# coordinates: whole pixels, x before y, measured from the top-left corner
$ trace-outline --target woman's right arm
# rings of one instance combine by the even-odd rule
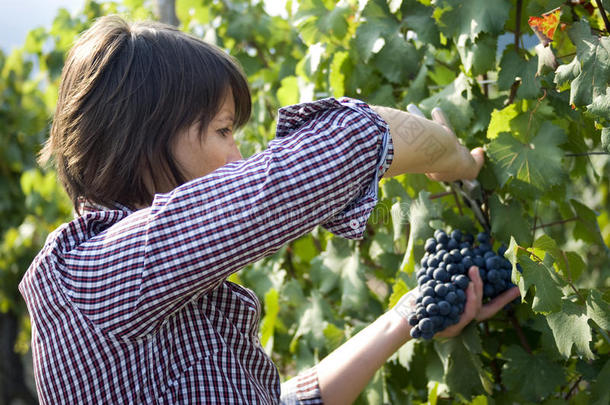
[[[411,113],[387,107],[377,106],[370,107],[375,111],[388,123],[394,147],[394,161],[384,176],[389,177],[405,173],[426,173],[432,180],[443,181],[452,181],[462,179],[475,179],[483,163],[483,151],[480,147],[470,151],[459,143],[457,138],[448,125],[441,111],[436,109],[432,113],[433,121]]]

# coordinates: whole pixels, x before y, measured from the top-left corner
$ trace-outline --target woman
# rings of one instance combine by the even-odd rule
[[[437,181],[476,177],[483,162],[482,150],[467,151],[448,129],[432,121],[388,108],[370,107],[360,101],[330,99],[284,108],[279,113],[276,138],[266,150],[243,161],[232,135],[250,115],[250,95],[244,75],[235,62],[221,50],[167,26],[154,23],[128,24],[117,17],[105,17],[96,22],[75,44],[66,61],[50,138],[42,153],[41,162],[52,160],[63,184],[74,203],[78,216],[52,233],[19,285],[32,319],[32,347],[37,388],[41,403],[57,404],[198,403],[348,403],[354,400],[378,367],[409,338],[410,326],[403,317],[412,301],[407,298],[313,368],[291,380],[280,390],[279,373],[258,342],[259,301],[251,291],[225,280],[231,273],[269,254],[318,225],[346,238],[361,238],[368,217],[376,202],[378,178],[403,173],[427,173]],[[515,297],[515,290],[482,308],[481,280],[473,267],[466,309],[460,322],[442,333],[452,337],[474,318],[485,319]]]

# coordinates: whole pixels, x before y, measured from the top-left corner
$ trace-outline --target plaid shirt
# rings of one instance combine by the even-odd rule
[[[351,99],[327,99],[280,109],[276,137],[264,151],[244,160],[230,163],[203,177],[189,182],[166,194],[156,195],[151,207],[133,212],[122,206],[90,211],[53,231],[18,286],[28,306],[32,325],[32,348],[38,396],[42,404],[276,404],[321,404],[315,367],[302,373],[281,387],[278,371],[258,341],[258,323],[262,309],[254,292],[225,280],[231,273],[278,250],[281,246],[321,225],[337,235],[361,239],[367,219],[377,200],[377,180],[391,164],[393,149],[387,124],[365,104]]]

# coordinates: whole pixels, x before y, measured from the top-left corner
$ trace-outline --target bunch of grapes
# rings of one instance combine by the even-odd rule
[[[467,273],[471,266],[477,266],[483,283],[484,298],[491,299],[513,286],[511,279],[512,264],[503,256],[507,248],[503,246],[493,252],[489,235],[483,232],[478,234],[476,239],[470,234],[464,234],[459,230],[453,230],[449,235],[443,230],[435,230],[434,237],[425,241],[425,254],[421,261],[421,267],[416,273],[420,294],[414,311],[409,317],[412,337],[429,340],[437,333],[458,322],[466,304],[466,289],[470,281]]]

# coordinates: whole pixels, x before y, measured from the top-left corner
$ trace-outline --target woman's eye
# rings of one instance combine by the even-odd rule
[[[223,128],[218,130],[218,132],[223,136],[227,136],[231,135],[232,131],[230,128]]]

